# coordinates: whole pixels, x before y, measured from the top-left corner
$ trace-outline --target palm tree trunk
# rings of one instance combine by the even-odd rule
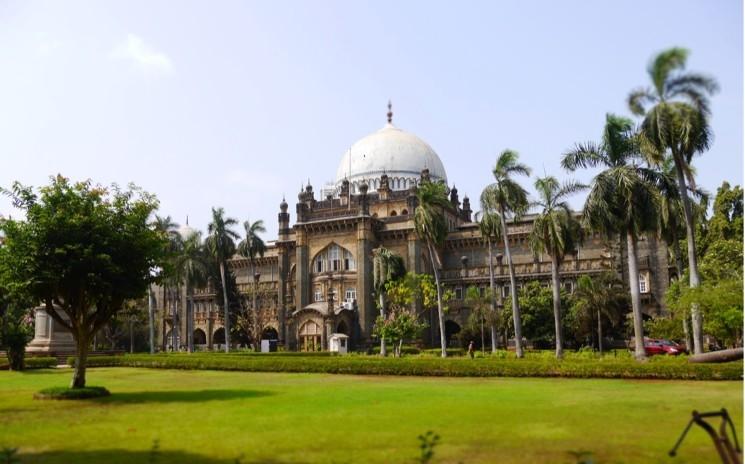
[[[379,295],[380,313],[381,318],[385,319],[386,315],[385,310],[385,293],[381,290]],[[387,356],[387,353],[385,337],[381,336],[380,347],[380,355],[384,357]]]
[[[598,337],[598,343],[599,353],[602,357],[603,352],[602,337],[602,326],[601,313],[599,309],[597,311],[598,323],[597,327]]]
[[[254,281],[253,303],[253,313],[255,332],[254,341],[255,351],[260,352],[261,350],[261,337],[262,327],[260,327],[260,322],[258,306],[258,282],[255,278],[256,273],[255,266],[252,259],[251,267],[252,271],[251,277]]]
[[[178,351],[178,302],[174,300],[172,311],[172,351]],[[180,286],[176,286],[177,290],[180,296]]]
[[[491,350],[493,354],[496,351],[497,347],[497,335],[495,322],[496,320],[496,306],[495,283],[492,250],[491,238],[487,238],[489,265],[490,287],[490,307],[491,315],[490,320]]]
[[[230,330],[229,309],[227,289],[226,283],[225,272],[225,266],[223,261],[221,259],[220,264],[220,272],[221,276],[224,307],[224,321],[225,343],[225,352],[229,354],[230,348]]]
[[[155,354],[155,322],[153,302],[150,285],[148,285],[148,313],[149,335],[149,342],[150,354]]]
[[[563,358],[563,343],[562,322],[561,313],[560,290],[560,286],[558,266],[558,258],[551,255],[552,290],[553,304],[553,308],[555,323],[556,358],[559,359]]]
[[[134,320],[132,316],[130,314],[129,321],[129,332],[130,338],[129,342],[130,348],[130,354],[134,354]]]
[[[632,305],[634,329],[635,351],[635,356],[638,360],[642,360],[646,358],[644,346],[644,341],[640,291],[639,286],[639,278],[636,237],[631,229],[627,233],[628,264],[629,276],[629,283]]]
[[[193,296],[191,286],[187,284],[187,336],[188,352],[193,354],[194,350],[194,340],[193,336],[194,330],[194,307]]]
[[[683,170],[683,161],[681,155],[673,151],[673,156],[675,163],[679,193],[683,203],[686,229],[689,269],[689,286],[696,289],[700,284],[700,278],[697,261],[695,240],[694,221],[689,197],[687,191],[687,187]],[[694,349],[694,354],[699,354],[703,353],[703,339],[702,318],[698,303],[692,303],[691,309]]]
[[[442,306],[441,288],[440,283],[439,271],[431,242],[428,239],[427,244],[433,269],[435,280],[437,293],[438,315],[439,328],[440,332],[441,354],[443,358],[447,357],[447,350],[445,330],[444,312]]]
[[[679,240],[675,239],[672,242],[672,248],[678,279],[682,278],[684,273],[684,269]],[[682,320],[686,349],[689,353],[693,353],[693,342],[690,331],[689,316],[688,314],[684,314]]]
[[[510,280],[514,327],[515,335],[515,352],[517,358],[524,358],[522,342],[521,317],[516,286],[516,280],[513,262],[512,261],[508,240],[506,223],[504,215],[504,208],[500,208],[500,219],[504,243],[505,255],[507,259]]]

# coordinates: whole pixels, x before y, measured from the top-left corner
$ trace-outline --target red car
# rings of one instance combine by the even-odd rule
[[[685,352],[685,347],[682,347],[678,344],[669,340],[644,338],[644,345],[645,351],[647,356],[658,355],[679,355]]]

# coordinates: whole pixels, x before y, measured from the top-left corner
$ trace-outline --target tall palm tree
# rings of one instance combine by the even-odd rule
[[[563,338],[560,291],[559,269],[567,253],[575,249],[581,239],[581,226],[574,216],[566,199],[571,195],[587,187],[575,182],[568,182],[562,185],[554,176],[546,176],[535,180],[535,186],[539,199],[530,205],[541,209],[534,221],[529,240],[530,247],[535,254],[547,253],[551,263],[553,305],[555,329],[556,357],[560,360],[563,356]]]
[[[674,161],[679,193],[683,204],[688,252],[689,276],[689,287],[694,288],[700,286],[700,277],[697,260],[695,239],[694,216],[687,188],[695,183],[689,167],[693,157],[707,150],[711,142],[711,130],[709,124],[709,97],[718,91],[718,84],[713,78],[698,73],[684,72],[689,51],[682,48],[672,48],[658,54],[647,68],[653,87],[636,89],[629,94],[628,103],[632,113],[644,117],[641,130],[645,152],[652,160],[661,161],[665,153],[669,152]],[[693,325],[694,352],[698,354],[703,352],[702,318],[697,303],[691,306]],[[646,105],[652,105],[648,110]]]
[[[643,331],[637,247],[638,238],[643,234],[656,232],[658,226],[659,194],[651,180],[657,179],[654,170],[635,164],[642,161],[638,140],[631,120],[608,113],[602,142],[598,144],[591,143],[580,144],[563,155],[562,166],[571,171],[581,168],[602,166],[606,169],[594,177],[583,211],[583,219],[589,228],[610,236],[617,234],[626,237],[629,279],[635,334],[635,356],[640,360],[646,357],[643,341]]]
[[[398,255],[392,251],[383,247],[373,250],[373,286],[379,299],[380,315],[385,321],[386,316],[386,284],[400,278],[405,274],[403,259]],[[387,355],[385,337],[381,337],[380,353],[382,357]]]
[[[167,253],[169,257],[166,261],[166,267],[157,270],[158,278],[162,287],[163,297],[163,310],[165,315],[167,309],[167,297],[169,284],[172,280],[173,270],[173,258],[178,251],[181,245],[181,237],[178,232],[179,224],[174,222],[170,216],[163,217],[156,214],[151,224],[154,229],[168,238],[168,246]],[[149,303],[149,320],[150,350],[152,355],[154,353],[155,325],[154,308]],[[177,313],[175,308],[173,312],[172,338],[174,350],[176,346],[177,334],[176,319]],[[165,339],[163,342],[165,347]]]
[[[598,350],[602,356],[603,350],[602,341],[603,337],[602,324],[603,317],[609,321],[614,326],[621,313],[627,306],[627,297],[617,278],[612,273],[608,272],[594,277],[587,275],[580,276],[577,280],[577,284],[573,296],[572,294],[573,305],[583,317],[592,320],[596,314],[597,323]]]
[[[216,208],[212,207],[212,220],[208,226],[208,235],[206,242],[208,250],[219,266],[223,297],[224,313],[225,351],[230,352],[230,330],[229,307],[225,269],[227,260],[232,257],[235,252],[235,242],[240,236],[230,228],[239,223],[233,218],[226,218],[224,209],[221,207]]]
[[[188,352],[192,353],[194,350],[194,342],[193,338],[194,328],[194,288],[205,284],[207,276],[208,266],[204,248],[201,239],[201,232],[195,231],[184,238],[180,252],[176,255],[174,265],[178,281],[186,286],[186,307],[184,313],[186,316],[187,346]]]
[[[515,175],[530,176],[530,169],[525,165],[518,162],[519,156],[517,152],[509,149],[503,151],[497,158],[495,165],[492,172],[496,181],[484,189],[481,195],[481,209],[486,213],[498,213],[504,246],[505,256],[507,260],[510,280],[510,290],[512,301],[516,356],[521,359],[524,355],[522,344],[522,331],[520,309],[518,299],[516,279],[509,244],[506,222],[506,216],[510,213],[516,220],[529,206],[527,191],[511,177]]]
[[[417,189],[417,200],[418,204],[414,212],[415,229],[419,239],[424,241],[427,247],[434,274],[437,293],[438,317],[442,357],[447,357],[444,314],[442,302],[442,294],[440,280],[440,260],[437,250],[444,242],[448,231],[444,211],[451,206],[447,194],[447,188],[443,182],[431,182],[426,180],[421,182]]]
[[[263,257],[266,250],[266,244],[259,234],[266,232],[263,220],[258,220],[252,223],[247,219],[244,223],[245,237],[238,245],[237,251],[242,256],[248,259],[251,266],[252,275],[254,279],[253,304],[253,315],[256,321],[258,321],[258,306],[257,302],[258,292],[258,277],[256,273],[256,267],[255,263],[257,257]],[[260,343],[256,341],[256,350],[260,350]],[[260,334],[260,328],[255,331]]]
[[[484,213],[478,220],[480,230],[482,238],[487,243],[489,262],[490,294],[490,306],[491,316],[489,319],[492,323],[490,324],[491,346],[492,352],[495,352],[497,348],[497,337],[496,326],[493,322],[497,319],[497,295],[495,282],[493,256],[493,245],[500,240],[501,236],[500,216],[496,213]]]

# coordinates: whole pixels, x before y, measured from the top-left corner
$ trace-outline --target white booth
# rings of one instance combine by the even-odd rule
[[[349,338],[346,334],[340,333],[333,333],[329,338],[329,351],[341,354],[346,354],[348,351],[348,346]]]

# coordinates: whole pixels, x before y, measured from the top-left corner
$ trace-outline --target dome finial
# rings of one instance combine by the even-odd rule
[[[388,124],[392,124],[392,116],[393,118],[392,105],[390,98],[387,105],[388,109],[387,118]]]

